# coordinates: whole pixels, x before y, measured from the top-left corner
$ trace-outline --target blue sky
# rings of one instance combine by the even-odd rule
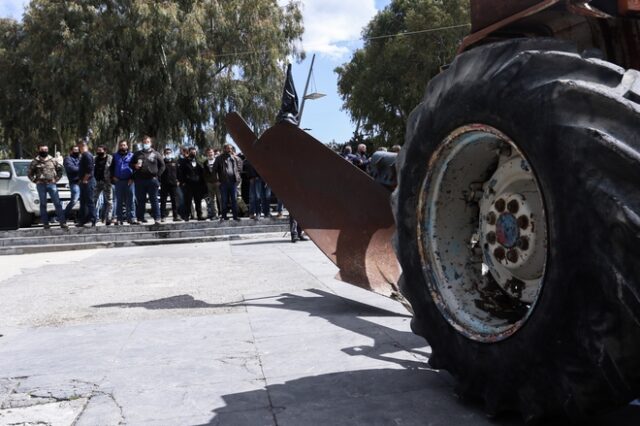
[[[294,63],[293,68],[294,79],[299,96],[302,96],[313,53],[317,55],[313,73],[315,86],[309,88],[328,95],[322,99],[307,101],[301,125],[304,128],[308,128],[310,133],[323,142],[345,142],[352,136],[355,126],[350,120],[348,114],[341,110],[342,103],[337,92],[337,77],[333,70],[338,66],[349,61],[353,51],[362,45],[360,39],[362,29],[376,13],[390,3],[390,0],[302,0],[306,31],[301,45],[307,54],[306,60],[300,63]],[[20,19],[27,0],[0,0],[0,17],[9,17]],[[278,0],[282,4],[288,0]]]

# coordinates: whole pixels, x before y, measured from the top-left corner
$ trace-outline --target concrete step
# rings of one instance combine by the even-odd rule
[[[133,245],[182,243],[186,242],[213,241],[240,235],[273,233],[281,235],[289,231],[288,219],[264,219],[257,221],[244,219],[238,222],[232,221],[169,222],[157,225],[113,226],[98,226],[90,228],[71,228],[66,230],[55,227],[49,230],[39,229],[29,229],[17,231],[0,232],[0,254],[8,254],[44,252],[106,247],[119,247]]]
[[[71,233],[80,234],[141,232],[158,229],[165,230],[185,230],[221,227],[249,226],[279,224],[288,224],[288,218],[274,218],[255,220],[243,218],[239,223],[232,220],[224,221],[200,221],[178,222],[168,221],[159,225],[153,225],[153,220],[146,224],[115,226],[105,226],[101,225],[91,228],[76,228],[70,223],[70,230],[64,230],[53,224],[51,229],[46,230],[41,227],[25,228],[13,231],[0,231],[0,240],[7,238],[44,237],[67,235]]]
[[[204,243],[222,241],[244,240],[274,237],[282,237],[282,232],[267,232],[263,233],[241,234],[197,237],[172,238],[164,239],[147,239],[135,240],[76,243],[49,244],[0,247],[0,256],[5,255],[11,255],[41,253],[82,250],[106,248],[111,248],[173,244]]]

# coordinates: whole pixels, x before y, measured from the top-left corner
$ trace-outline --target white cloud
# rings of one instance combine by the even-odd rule
[[[334,59],[342,59],[352,51],[343,44],[359,39],[363,28],[377,12],[375,5],[375,0],[302,0],[305,31],[303,38],[303,47],[307,53],[319,53]],[[286,4],[288,0],[279,0],[279,4]]]
[[[24,11],[25,6],[29,3],[29,0],[0,0],[0,18],[12,18],[18,20],[22,19],[22,15]]]

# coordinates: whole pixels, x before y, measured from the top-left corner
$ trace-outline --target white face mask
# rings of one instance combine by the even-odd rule
[[[149,150],[151,148],[151,144],[143,144],[143,149],[145,150]]]

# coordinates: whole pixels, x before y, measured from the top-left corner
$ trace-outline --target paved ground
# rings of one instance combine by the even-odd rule
[[[9,256],[0,258],[0,375],[0,424],[103,425],[444,425],[520,425],[514,417],[489,422],[477,406],[462,404],[453,396],[453,383],[447,374],[427,369],[428,345],[409,331],[409,318],[399,304],[333,280],[336,270],[312,244],[273,239]],[[608,417],[603,424],[640,425],[637,407],[628,407]]]

